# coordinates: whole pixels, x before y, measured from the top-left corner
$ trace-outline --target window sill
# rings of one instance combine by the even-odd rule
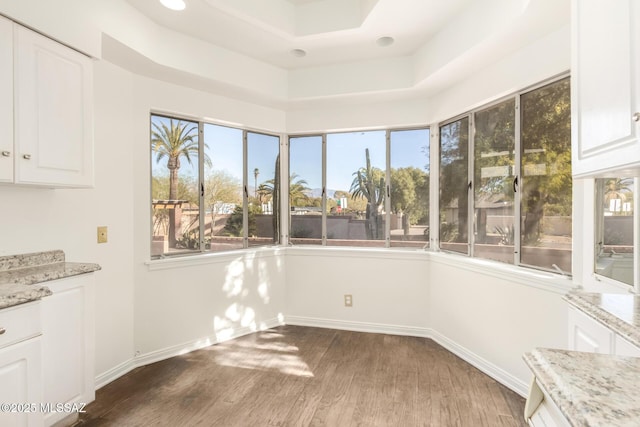
[[[211,264],[226,263],[242,258],[263,258],[276,256],[283,253],[283,247],[277,246],[271,246],[269,247],[258,247],[225,252],[214,252],[183,255],[151,260],[145,263],[149,271],[161,270]]]
[[[301,246],[290,246],[286,248],[286,255],[319,257],[362,258],[383,259],[416,260],[425,261],[427,252],[423,249],[389,248],[342,247],[336,246]]]
[[[429,259],[434,262],[474,272],[488,276],[492,276],[502,280],[508,280],[520,284],[533,287],[560,294],[564,294],[568,292],[580,288],[570,277],[548,272],[487,260],[440,252],[427,252]]]

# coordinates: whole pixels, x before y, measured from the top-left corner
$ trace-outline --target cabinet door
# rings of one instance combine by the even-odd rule
[[[621,337],[616,334],[615,339],[615,355],[622,356],[640,357],[640,349]]]
[[[40,337],[35,337],[0,349],[0,403],[7,404],[38,404],[42,402],[41,383],[41,360]],[[42,426],[42,416],[40,412],[40,407],[29,406],[27,411],[15,412],[0,411],[0,426],[11,427]]]
[[[640,116],[639,87],[640,79],[639,74],[640,39],[638,32],[640,25],[640,4],[633,0],[622,0],[612,3],[606,0],[573,0],[572,5],[572,92],[573,120],[572,127],[574,144],[572,165],[574,176],[596,176],[617,169],[629,169],[628,175],[640,169]]]
[[[88,57],[16,24],[14,28],[15,50],[15,144],[16,148],[15,183],[34,184],[57,187],[87,187],[93,185],[92,98],[92,64]]]
[[[570,307],[569,310],[569,349],[577,351],[590,352],[605,354],[611,354],[612,350],[612,343],[614,335],[612,331],[580,311]]]
[[[42,300],[43,339],[43,352],[46,356],[43,361],[43,396],[45,402],[66,403],[89,403],[95,399],[94,371],[93,294],[93,278],[90,274],[46,283],[53,294]],[[70,414],[64,413],[45,413],[45,424],[50,425]]]
[[[13,23],[0,15],[0,182],[13,182],[13,160],[14,156],[13,143],[14,139],[13,134],[13,32]]]

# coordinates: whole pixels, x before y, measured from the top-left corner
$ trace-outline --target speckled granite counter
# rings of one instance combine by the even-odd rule
[[[554,349],[536,349],[524,355],[524,359],[534,374],[539,384],[552,399],[572,426],[598,426],[609,427],[638,426],[640,422],[640,389],[637,382],[640,377],[640,358],[614,356]]]
[[[576,307],[589,316],[595,319],[633,344],[640,347],[640,296],[633,294],[607,294],[580,292],[572,292],[567,294],[564,298],[568,303]]]
[[[65,253],[60,250],[5,256],[0,256],[0,309],[35,300],[52,294],[46,286],[39,285],[40,283],[52,280],[59,279],[100,270],[100,266],[92,263],[73,263],[65,262]]]

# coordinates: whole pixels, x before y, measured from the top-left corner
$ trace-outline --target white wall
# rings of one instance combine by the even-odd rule
[[[135,350],[143,362],[155,360],[226,338],[275,324],[284,309],[284,274],[281,257],[275,249],[251,250],[225,254],[217,254],[196,265],[186,264],[174,260],[154,262],[150,268],[146,263],[150,260],[150,235],[151,225],[150,202],[150,111],[172,112],[199,119],[207,118],[246,127],[277,132],[284,130],[285,114],[280,111],[166,83],[140,76],[134,76],[134,100],[132,114],[134,125],[131,141],[131,153],[135,167],[132,183],[134,194],[133,216],[134,230],[133,234],[135,289]]]
[[[429,291],[428,268],[424,252],[390,251],[325,248],[288,248],[286,258],[286,318],[288,323],[373,331],[413,335],[427,335],[429,324]],[[353,307],[344,307],[344,294],[353,295]]]
[[[455,255],[431,254],[429,277],[431,326],[435,339],[521,394],[526,394],[531,374],[522,359],[522,355],[536,347],[566,348],[568,343],[567,308],[562,296],[571,282],[565,279],[554,279],[547,274],[540,274],[538,278],[533,272],[512,273],[498,266],[482,265]],[[570,283],[557,283],[563,280]]]

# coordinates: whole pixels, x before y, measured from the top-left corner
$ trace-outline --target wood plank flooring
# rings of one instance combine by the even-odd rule
[[[281,326],[136,369],[97,391],[96,401],[89,405],[76,424],[80,427],[103,426],[335,426],[527,426],[523,419],[524,399],[428,339],[292,326]]]

